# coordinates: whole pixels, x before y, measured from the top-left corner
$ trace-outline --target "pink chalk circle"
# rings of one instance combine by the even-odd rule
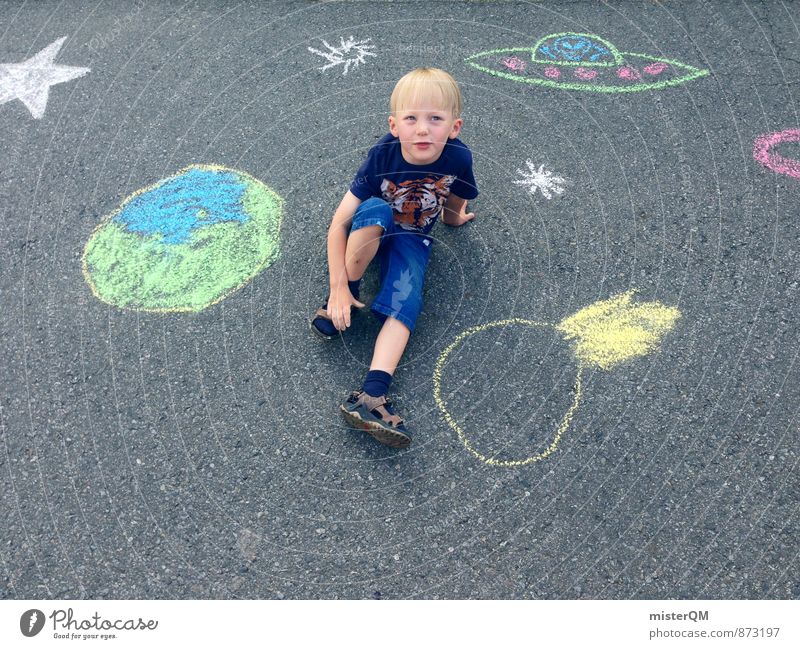
[[[575,70],[574,75],[577,78],[581,80],[590,80],[595,78],[598,74],[597,70],[579,67]]]
[[[759,137],[754,141],[753,156],[755,160],[764,166],[776,172],[800,179],[800,161],[789,158],[785,158],[776,153],[771,153],[772,147],[785,142],[800,142],[800,129],[789,129],[784,131],[767,134]]]
[[[525,62],[521,59],[515,56],[511,56],[506,58],[502,60],[503,65],[512,70],[517,71],[524,71],[526,66]]]
[[[644,72],[650,75],[654,76],[659,74],[665,70],[670,66],[663,62],[655,62],[648,65],[643,68]]]
[[[555,67],[546,67],[544,70],[544,75],[549,78],[554,79],[559,78],[561,73],[559,69]]]
[[[619,78],[625,80],[635,81],[641,79],[641,74],[634,68],[629,66],[625,66],[617,69],[616,73]]]

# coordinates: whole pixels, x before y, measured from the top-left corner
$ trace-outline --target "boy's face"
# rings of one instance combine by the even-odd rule
[[[389,116],[389,125],[392,135],[399,138],[403,157],[410,164],[423,165],[435,162],[440,156],[448,140],[456,138],[461,129],[463,120],[454,118],[450,111],[433,106],[426,107],[408,107]]]

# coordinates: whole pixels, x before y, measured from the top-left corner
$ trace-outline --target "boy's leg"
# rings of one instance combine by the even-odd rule
[[[348,287],[352,295],[356,300],[360,300],[360,282],[366,268],[379,249],[383,228],[379,225],[370,225],[350,233],[348,237],[345,253],[345,270]],[[311,325],[317,334],[330,340],[339,333],[334,324],[325,311],[328,305],[327,299],[320,309],[316,312]]]
[[[352,392],[341,408],[347,420],[351,425],[365,430],[381,443],[402,449],[411,443],[411,437],[401,417],[394,412],[391,402],[386,395],[394,373],[410,337],[411,328],[396,318],[377,312],[385,319],[375,343],[372,361],[361,391]],[[349,278],[361,278],[366,267],[378,251],[383,233],[380,227],[369,237],[353,239],[360,231],[373,229],[366,225],[350,235],[346,255],[346,268]],[[398,307],[409,295],[401,291],[393,302],[398,302]],[[385,258],[381,257],[383,276],[386,269]],[[414,318],[408,321],[413,327]]]
[[[383,234],[391,229],[393,225],[393,210],[387,202],[377,197],[373,197],[361,203],[353,218],[345,252],[345,267],[348,281],[356,281],[362,278],[366,268],[378,252]]]
[[[392,317],[387,317],[376,340],[372,362],[362,390],[353,392],[341,407],[349,423],[366,431],[381,443],[398,448],[405,448],[412,442],[410,434],[405,426],[402,417],[395,413],[391,402],[386,396],[392,377],[406,346],[411,332],[406,325]]]
[[[376,341],[371,368],[365,380],[363,389],[352,393],[341,407],[347,420],[354,426],[365,430],[381,443],[402,449],[411,443],[410,433],[405,426],[402,418],[394,412],[391,402],[386,396],[392,377],[402,355],[410,335],[410,330],[406,325],[392,317],[387,317]]]
[[[411,443],[411,436],[402,419],[394,410],[390,399],[386,397],[395,371],[404,352],[422,306],[422,289],[426,267],[430,251],[430,239],[413,234],[401,233],[390,238],[386,253],[382,255],[381,288],[370,309],[384,321],[376,341],[371,363],[361,391],[352,392],[341,408],[349,423],[365,430],[379,441],[390,446],[404,447]]]
[[[383,231],[383,227],[379,225],[370,225],[350,233],[347,242],[345,254],[345,267],[348,281],[360,280],[369,264],[375,256],[379,248]]]
[[[379,225],[371,225],[352,232],[348,236],[345,253],[345,265],[346,281],[350,283],[358,281],[362,278],[367,267],[375,256],[379,248],[383,231],[383,227]],[[360,297],[354,294],[357,300]]]
[[[362,390],[375,397],[387,394],[392,377],[404,352],[422,306],[422,289],[425,272],[430,252],[430,242],[428,238],[402,232],[389,238],[387,251],[382,258],[382,285],[370,308],[384,322],[376,341],[370,368]]]
[[[409,339],[411,331],[405,324],[392,317],[387,317],[376,340],[371,365],[363,384],[362,390],[372,397],[381,397],[387,394],[395,371]]]
[[[360,282],[367,267],[379,250],[383,234],[393,223],[392,208],[383,200],[371,197],[360,205],[354,216],[345,251],[345,273],[347,277],[334,279],[347,281],[350,292],[356,299],[360,299],[359,290]],[[340,334],[326,312],[327,300],[315,313],[311,322],[312,331],[329,340]]]
[[[392,317],[387,317],[376,340],[370,371],[383,371],[390,375],[394,373],[410,337],[410,329],[400,321]]]

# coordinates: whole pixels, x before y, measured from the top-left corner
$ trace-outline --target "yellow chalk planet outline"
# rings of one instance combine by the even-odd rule
[[[657,302],[633,303],[632,298],[636,291],[632,289],[624,293],[593,303],[555,325],[521,318],[506,319],[474,326],[461,333],[440,355],[436,362],[433,374],[434,400],[448,423],[455,431],[467,450],[479,460],[491,466],[508,467],[520,467],[545,459],[555,451],[563,435],[570,425],[581,399],[583,371],[590,366],[608,371],[624,361],[655,351],[662,337],[673,328],[682,313],[675,307],[669,307]],[[451,352],[468,337],[481,331],[509,325],[521,325],[535,327],[550,327],[561,333],[565,340],[574,342],[573,351],[577,360],[577,373],[575,381],[573,402],[559,424],[550,446],[544,452],[519,460],[497,460],[479,452],[449,412],[441,393],[441,376],[443,367]]]
[[[559,424],[552,442],[548,448],[543,452],[521,460],[500,460],[485,456],[473,447],[467,436],[448,411],[444,400],[441,395],[441,375],[442,369],[449,355],[463,340],[476,333],[495,327],[511,325],[522,325],[534,327],[555,327],[549,323],[542,323],[520,318],[514,318],[487,323],[470,328],[458,335],[454,341],[444,350],[437,360],[433,373],[434,391],[434,399],[448,423],[455,431],[467,450],[479,460],[491,466],[510,467],[519,467],[545,459],[556,450],[561,438],[568,428],[580,402],[582,394],[582,375],[585,367],[579,363],[574,386],[575,395],[572,403]]]

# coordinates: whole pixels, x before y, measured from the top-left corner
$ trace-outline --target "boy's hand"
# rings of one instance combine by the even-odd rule
[[[475,217],[475,212],[466,212],[466,204],[461,212],[454,218],[450,220],[445,220],[445,223],[454,227],[458,227],[463,225],[469,221],[473,220]]]
[[[442,219],[445,224],[455,227],[461,226],[475,218],[475,212],[467,212],[467,201],[451,193],[445,204]]]
[[[359,308],[363,308],[365,304],[355,299],[352,295],[347,285],[333,289],[331,291],[328,301],[327,313],[337,330],[343,331],[350,326],[351,322],[350,318],[351,304]]]

